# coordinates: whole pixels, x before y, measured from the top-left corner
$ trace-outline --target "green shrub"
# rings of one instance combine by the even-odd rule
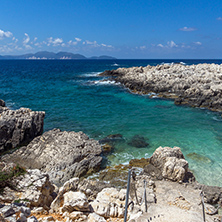
[[[24,175],[26,172],[26,170],[18,165],[14,166],[16,167],[10,168],[12,169],[8,172],[6,172],[0,171],[0,192],[3,192],[4,188],[8,186],[10,188],[16,190],[16,186],[17,185],[13,184],[12,180],[16,177],[21,176],[19,175]]]

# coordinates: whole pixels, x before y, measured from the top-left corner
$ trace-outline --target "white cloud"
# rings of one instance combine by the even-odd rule
[[[200,42],[194,42],[195,45],[202,45],[202,43]]]
[[[216,19],[222,21],[222,17],[219,17]]]
[[[26,49],[28,49],[29,50],[33,48],[29,45],[24,45]]]
[[[37,41],[37,37],[35,37],[33,41],[35,41],[33,42]]]
[[[162,44],[158,44],[157,46],[163,48],[164,46]]]
[[[57,46],[62,44],[63,43],[63,39],[61,38],[57,38],[53,39],[53,37],[49,37],[51,38],[48,38],[48,42],[47,46],[50,46],[51,43],[53,46]]]
[[[112,45],[107,45],[102,43],[101,46],[110,48],[114,48],[113,47]]]
[[[0,29],[0,39],[7,38],[13,37],[12,36],[13,34],[11,32],[7,31],[6,32]]]
[[[86,44],[90,44],[91,45],[96,43],[96,41],[92,42],[91,42],[87,40],[86,41],[85,40]]]
[[[140,46],[141,51],[142,50],[146,49],[146,46]]]
[[[173,41],[168,41],[167,44],[167,46],[171,48],[176,47],[178,47],[178,45],[175,45],[177,44]]]
[[[181,31],[185,31],[189,32],[194,31],[197,29],[192,27],[187,28],[189,27],[185,27],[178,29]]]
[[[25,34],[26,38],[24,39],[23,44],[26,45],[30,40],[30,38],[28,34],[26,32]]]
[[[76,37],[75,40],[78,42],[82,41],[82,39]]]
[[[71,39],[68,43],[68,45],[77,45],[78,42],[73,42]]]

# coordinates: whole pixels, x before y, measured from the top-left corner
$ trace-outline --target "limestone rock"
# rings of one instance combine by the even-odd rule
[[[51,180],[57,185],[61,185],[68,180],[73,177],[80,177],[86,174],[92,172],[99,170],[102,161],[102,157],[100,155],[102,151],[99,143],[93,139],[89,139],[87,135],[82,132],[71,132],[63,131],[63,132],[58,129],[53,129],[34,139],[27,147],[23,147],[13,153],[13,154],[4,156],[4,160],[10,160],[19,164],[27,168],[35,168],[40,169],[44,172],[49,174]]]
[[[66,182],[65,183],[62,187],[60,187],[58,194],[51,204],[51,206],[50,207],[52,212],[56,212],[59,211],[59,208],[62,207],[62,206],[64,202],[64,195],[66,192],[73,191],[77,191],[78,186],[79,182],[79,178],[75,177],[76,178],[73,178]]]
[[[133,92],[147,94],[156,93],[159,97],[175,99],[175,104],[188,104],[191,106],[208,108],[214,111],[222,111],[222,65],[214,64],[207,64],[189,65],[191,66],[180,64],[162,64],[162,65],[142,67],[120,68],[116,70],[106,71],[99,75],[105,76],[109,76],[111,80],[122,84]]]
[[[38,169],[34,169],[36,170],[27,170],[27,174],[17,177],[13,179],[13,184],[16,184],[16,188],[17,189],[13,190],[7,187],[4,190],[3,194],[0,195],[0,201],[6,203],[6,202],[10,203],[14,201],[19,202],[26,203],[31,207],[41,207],[48,208],[50,205],[53,199],[51,195],[53,192],[54,188],[49,180],[49,176],[46,174],[41,173]]]
[[[43,131],[43,123],[45,115],[45,112],[32,111],[29,109],[25,108],[21,108],[18,110],[11,110],[7,108],[2,109],[1,107],[0,112],[0,151],[2,151],[20,146],[29,142],[34,138],[37,136],[41,135]],[[5,104],[1,102],[2,106],[3,105]]]
[[[0,208],[0,214],[5,220],[0,220],[3,221],[11,221],[26,222],[28,217],[30,216],[31,212],[30,208],[26,207],[22,205],[11,204],[9,205],[5,205],[4,207]],[[1,216],[0,218],[1,219]]]
[[[87,198],[85,194],[81,192],[77,192],[69,191],[64,194],[64,203],[61,209],[62,212],[69,211],[67,212],[80,211],[89,211],[89,204]]]
[[[126,192],[126,190],[121,190],[119,191],[115,188],[105,188],[99,193],[98,194],[96,198],[97,199],[92,202],[91,201],[91,206],[94,212],[99,215],[106,218],[109,217],[120,217],[120,218],[124,216],[124,203],[125,203],[124,199]]]
[[[188,162],[185,160],[180,148],[178,147],[171,148],[169,147],[158,147],[150,159],[150,163],[152,164],[159,169],[160,169],[164,178],[169,179],[175,181],[183,181],[187,172],[188,172]]]
[[[94,213],[90,213],[88,217],[88,218],[87,222],[106,222],[105,218],[98,215],[99,214]]]
[[[111,187],[111,185],[103,182],[101,181],[85,179],[81,181],[78,185],[78,190],[86,194],[87,197],[89,201],[92,200],[94,200],[99,192],[103,190],[104,188]]]

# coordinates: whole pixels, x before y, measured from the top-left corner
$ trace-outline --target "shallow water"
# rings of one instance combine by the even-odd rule
[[[150,157],[155,149],[160,146],[179,146],[187,159],[190,167],[199,182],[211,185],[222,186],[222,120],[221,115],[207,110],[182,106],[175,106],[172,100],[155,99],[151,99],[147,96],[132,94],[126,89],[120,85],[116,85],[111,81],[100,82],[103,78],[97,76],[98,73],[108,69],[115,69],[119,67],[144,66],[149,64],[154,65],[173,61],[155,60],[123,60],[111,61],[107,60],[85,61],[0,61],[0,98],[6,101],[6,105],[14,109],[27,106],[33,110],[42,110],[46,111],[44,131],[54,128],[58,128],[65,130],[83,131],[92,138],[101,139],[110,134],[122,134],[124,139],[116,142],[114,151],[111,155],[107,156],[108,164],[113,165],[121,163],[128,163],[133,158]],[[139,135],[144,137],[149,146],[145,148],[136,148],[127,144],[134,135]],[[190,64],[203,62],[207,61],[196,61],[186,60],[185,63]],[[212,61],[216,63],[221,63],[222,61]],[[199,155],[192,155],[189,153],[195,153]]]

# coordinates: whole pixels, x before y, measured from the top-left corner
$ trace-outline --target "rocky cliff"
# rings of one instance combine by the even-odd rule
[[[0,103],[0,152],[23,145],[28,143],[37,136],[41,135],[43,131],[43,125],[45,114],[45,112],[33,111],[27,108],[21,108],[18,110],[11,110],[6,107],[4,101],[1,100]]]

